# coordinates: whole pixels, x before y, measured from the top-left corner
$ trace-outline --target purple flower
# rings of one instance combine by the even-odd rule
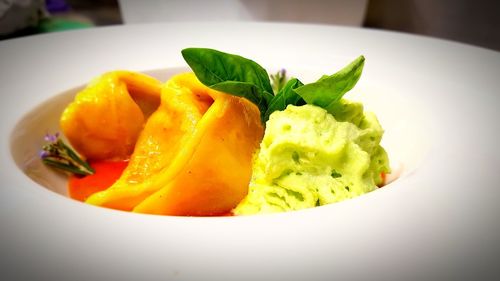
[[[44,164],[51,166],[58,169],[64,170],[71,173],[82,175],[89,175],[95,173],[91,166],[86,162],[75,152],[59,138],[59,134],[58,132],[52,135],[47,133],[44,137],[44,140],[49,143],[45,144],[39,152],[39,156]]]
[[[57,142],[57,141],[59,137],[59,132],[58,132],[53,135],[47,133],[44,138],[45,141],[54,143]]]
[[[39,153],[39,157],[43,159],[51,155],[50,154],[48,151],[44,150],[40,150]]]

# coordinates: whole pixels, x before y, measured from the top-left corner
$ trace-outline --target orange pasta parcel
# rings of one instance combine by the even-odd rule
[[[210,89],[199,82],[193,72],[175,76],[163,86],[160,105],[147,121],[138,139],[128,165],[119,179],[108,189],[94,194],[88,198],[87,203],[110,208],[141,213],[169,215],[190,215],[203,216],[224,214],[230,211],[246,196],[251,175],[252,158],[262,138],[263,132],[258,109],[255,105],[245,99]]]
[[[135,144],[147,118],[160,105],[161,82],[147,75],[128,71],[113,71],[105,74],[92,81],[85,89],[78,93],[73,102],[66,108],[61,117],[60,122],[61,129],[74,148],[88,160],[106,160],[113,159],[118,160],[127,159],[133,151]]]

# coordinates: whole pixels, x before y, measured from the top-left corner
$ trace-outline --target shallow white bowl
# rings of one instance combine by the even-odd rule
[[[500,276],[496,264],[500,255],[500,197],[498,163],[498,121],[500,54],[496,52],[451,42],[388,32],[328,26],[260,23],[185,23],[177,24],[135,25],[59,33],[0,42],[1,125],[0,254],[0,269],[9,279],[134,280],[330,280],[334,279],[417,280],[476,279],[480,277]],[[119,69],[148,72],[164,80],[172,73],[185,66],[179,51],[190,46],[211,47],[251,58],[270,70],[285,68],[305,81],[311,81],[323,74],[333,72],[362,53],[367,59],[363,76],[356,87],[347,97],[363,101],[368,109],[376,113],[386,131],[383,142],[393,162],[404,165],[400,179],[379,190],[352,200],[299,212],[265,216],[202,218],[170,217],[133,214],[89,206],[61,196],[65,192],[64,185],[50,185],[57,176],[38,164],[36,157],[45,133],[56,131],[58,115],[78,87],[104,72]]]

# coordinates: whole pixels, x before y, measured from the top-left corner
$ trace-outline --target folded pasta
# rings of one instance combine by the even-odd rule
[[[94,160],[127,159],[131,155],[138,137],[144,126],[145,121],[149,116],[160,104],[161,82],[144,74],[126,71],[113,71],[105,74],[95,79],[83,90],[78,93],[74,100],[64,111],[60,120],[61,129],[73,147],[87,159]]]
[[[199,82],[193,73],[175,75],[162,88],[160,107],[149,117],[139,136],[127,167],[120,178],[108,189],[94,194],[88,198],[86,202],[94,205],[141,213],[169,215],[194,215],[198,216],[223,214],[232,210],[246,195],[251,175],[252,157],[259,144],[263,134],[258,108],[247,100],[210,89]]]

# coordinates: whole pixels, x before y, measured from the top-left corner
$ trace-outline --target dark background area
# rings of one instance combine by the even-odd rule
[[[368,4],[364,26],[368,27],[399,31],[447,39],[484,47],[500,51],[500,1],[484,0],[471,1],[471,0],[462,1],[458,0],[402,0],[398,1],[390,0],[371,0]]]
[[[486,0],[398,0],[369,0],[366,7],[365,16],[362,26],[370,28],[390,30],[429,36],[461,42],[500,51],[500,1]],[[27,27],[8,34],[0,34],[0,39],[6,39],[33,34],[80,28],[88,28],[96,26],[118,25],[125,23],[120,10],[119,0],[86,1],[82,0],[45,0],[47,11],[42,17],[42,24]],[[314,18],[308,22],[315,23]]]

